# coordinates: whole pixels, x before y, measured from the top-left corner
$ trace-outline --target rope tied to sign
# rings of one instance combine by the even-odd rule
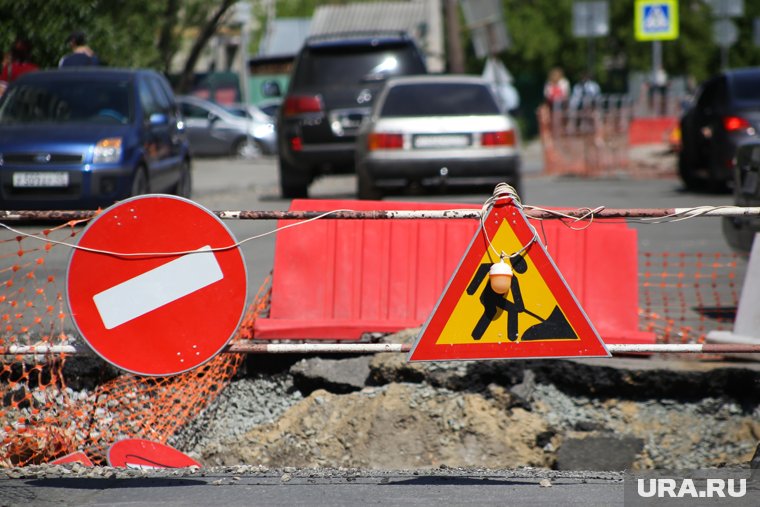
[[[532,225],[528,224],[533,232],[532,238],[522,247],[516,252],[509,254],[503,251],[497,251],[488,235],[485,224],[485,220],[491,210],[497,201],[504,199],[511,199],[512,203],[522,212],[523,206],[519,197],[514,187],[506,183],[499,183],[495,188],[492,196],[485,201],[481,209],[480,220],[480,228],[490,248],[499,260],[502,261],[507,258],[512,259],[519,257],[538,239],[538,233]]]

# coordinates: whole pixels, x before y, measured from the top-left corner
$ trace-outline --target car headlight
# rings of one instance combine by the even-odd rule
[[[119,137],[115,138],[109,138],[103,139],[96,144],[93,155],[93,163],[111,163],[120,162],[122,155],[122,138]]]
[[[256,138],[262,138],[267,136],[274,131],[274,125],[270,124],[262,124],[264,125],[258,124],[260,125],[254,125],[250,127],[248,131],[250,135]]]

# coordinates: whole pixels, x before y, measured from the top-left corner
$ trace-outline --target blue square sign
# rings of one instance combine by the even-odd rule
[[[636,39],[641,41],[658,40],[672,40],[678,38],[678,5],[677,0],[637,0],[635,4],[635,33]]]

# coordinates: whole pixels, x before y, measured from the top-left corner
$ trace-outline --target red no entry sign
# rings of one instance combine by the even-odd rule
[[[77,248],[72,251],[67,274],[67,295],[72,318],[80,333],[94,351],[110,363],[132,373],[157,376],[172,375],[193,369],[214,357],[234,335],[245,309],[247,276],[244,260],[239,248],[217,249],[235,244],[234,237],[221,220],[206,209],[186,199],[165,195],[148,195],[125,200],[107,209],[93,220],[81,235]]]

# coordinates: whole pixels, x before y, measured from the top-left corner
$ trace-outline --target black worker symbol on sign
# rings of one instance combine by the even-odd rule
[[[466,291],[468,295],[473,296],[483,284],[479,299],[483,307],[483,313],[472,331],[471,335],[474,340],[480,340],[483,336],[491,323],[499,318],[502,312],[507,312],[507,338],[513,342],[518,340],[523,341],[558,340],[577,340],[578,336],[558,306],[556,305],[550,314],[545,318],[534,313],[527,308],[520,289],[519,277],[528,270],[528,264],[522,256],[517,256],[509,259],[514,275],[512,279],[509,294],[499,294],[493,291],[489,283],[482,283],[487,277],[491,266],[488,262],[480,265]],[[518,326],[520,313],[526,314],[538,320],[538,323],[530,327],[520,336]]]

